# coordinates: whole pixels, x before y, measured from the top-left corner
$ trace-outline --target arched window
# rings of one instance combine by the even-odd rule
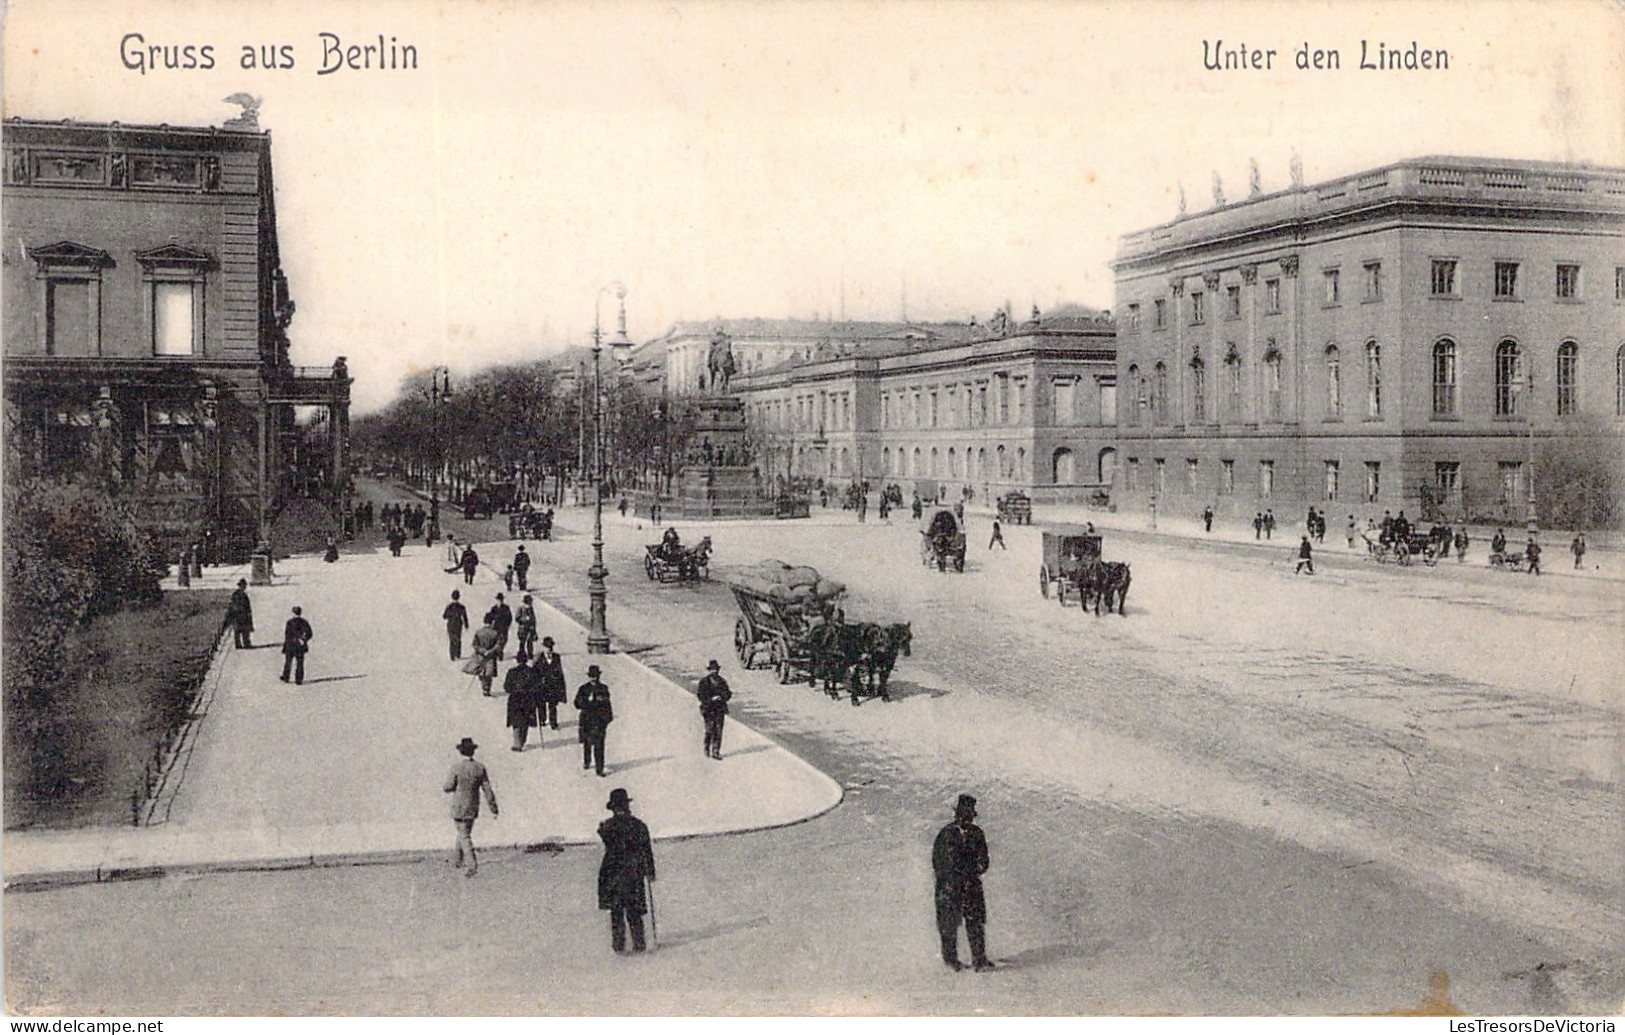
[[[917,478],[922,476],[923,472],[921,468],[921,451],[919,447],[915,447],[912,456],[912,460],[911,473]]]
[[[890,476],[892,473],[892,462],[891,449],[888,447],[883,449],[883,454],[882,458],[883,462],[883,476]]]
[[[1514,416],[1518,413],[1521,375],[1520,349],[1515,341],[1508,339],[1498,343],[1495,354],[1495,416]]]
[[[1190,367],[1192,382],[1191,405],[1192,403],[1191,420],[1195,423],[1206,423],[1205,386],[1205,365],[1199,354],[1191,359]]]
[[[1027,459],[1024,447],[1018,447],[1017,451],[1016,470],[1018,478],[1026,479],[1029,474],[1027,464]]]
[[[1334,344],[1329,344],[1325,350],[1326,390],[1326,418],[1337,419],[1341,417],[1341,377],[1339,348]]]
[[[977,476],[984,480],[987,478],[986,455],[985,447],[977,450]]]
[[[957,454],[955,448],[950,447],[947,452],[947,474],[951,477],[959,477],[959,472],[957,464]]]
[[[930,453],[930,476],[934,478],[940,476],[939,461],[939,456],[937,448],[933,447]]]
[[[1244,419],[1242,399],[1243,374],[1240,356],[1233,344],[1225,358],[1226,391],[1228,398],[1228,419],[1233,422],[1241,423]]]
[[[1453,340],[1446,338],[1438,340],[1433,349],[1433,415],[1438,416],[1454,416],[1457,412],[1457,346]]]
[[[1057,485],[1070,484],[1075,481],[1074,455],[1071,449],[1062,447],[1055,450],[1052,456],[1052,482]]]
[[[1156,423],[1165,423],[1167,419],[1167,372],[1165,364],[1159,360],[1154,367],[1153,400],[1152,404],[1154,419]]]
[[[1006,463],[1006,451],[1004,445],[999,445],[996,449],[996,454],[997,476],[1002,479],[1008,478],[1009,472]]]
[[[1264,389],[1266,398],[1267,418],[1271,421],[1280,421],[1282,417],[1281,376],[1281,357],[1279,352],[1272,349],[1264,356]]]
[[[1382,388],[1381,347],[1375,340],[1367,342],[1365,347],[1366,369],[1366,417],[1379,419],[1382,415]]]
[[[1117,464],[1117,452],[1115,448],[1109,446],[1100,450],[1097,459],[1097,481],[1106,484],[1110,484],[1114,481]]]
[[[1573,340],[1561,342],[1558,349],[1556,379],[1558,416],[1573,416],[1578,412],[1577,401],[1578,347]]]
[[[1130,402],[1129,422],[1130,426],[1141,426],[1143,418],[1143,412],[1145,404],[1143,379],[1139,375],[1139,369],[1137,364],[1131,364],[1127,371],[1127,383],[1132,394]]]

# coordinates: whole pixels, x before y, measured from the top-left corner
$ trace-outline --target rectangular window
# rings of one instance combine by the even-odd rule
[[[1166,299],[1156,299],[1154,302],[1154,327],[1157,329],[1162,329],[1166,327]]]
[[[1340,304],[1340,270],[1336,269],[1323,270],[1323,285],[1324,291],[1323,304],[1327,306],[1336,306]]]
[[[1221,460],[1221,467],[1219,489],[1220,495],[1234,495],[1234,459],[1229,459]]]
[[[1509,300],[1518,298],[1518,276],[1519,264],[1515,262],[1495,262],[1494,267],[1494,298],[1504,300]]]
[[[1615,301],[1625,301],[1625,266],[1617,266],[1615,272]]]
[[[1265,312],[1271,314],[1277,314],[1281,312],[1281,303],[1280,280],[1276,278],[1265,279]]]
[[[1263,500],[1272,498],[1274,482],[1275,464],[1274,460],[1260,460],[1259,465],[1259,495]]]
[[[1190,324],[1195,325],[1203,324],[1205,319],[1205,296],[1203,292],[1191,292]]]
[[[1376,301],[1382,298],[1382,268],[1380,260],[1364,263],[1365,285],[1365,300],[1370,301]]]
[[[1499,501],[1502,506],[1516,504],[1523,497],[1522,484],[1522,462],[1502,462],[1498,463],[1499,487]]]
[[[1556,265],[1556,277],[1555,292],[1558,299],[1574,300],[1580,298],[1580,266],[1576,264],[1560,264]]]
[[[1193,494],[1198,493],[1199,463],[1197,459],[1187,459],[1186,466],[1186,489],[1188,493]]]
[[[1339,462],[1334,460],[1324,461],[1324,478],[1325,500],[1334,502],[1338,499],[1340,468]]]
[[[1430,294],[1435,297],[1457,297],[1456,275],[1457,271],[1457,262],[1453,259],[1434,259],[1431,263],[1431,277]]]
[[[1160,495],[1166,493],[1166,488],[1165,475],[1166,467],[1164,458],[1154,458],[1154,489]]]
[[[929,425],[937,428],[939,415],[938,394],[936,391],[931,391],[929,398]]]
[[[1381,489],[1380,462],[1368,461],[1364,463],[1365,471],[1365,482],[1364,501],[1368,503],[1378,502]]]
[[[1109,426],[1115,426],[1117,419],[1116,384],[1101,382],[1099,386],[1099,405],[1100,423]]]
[[[1127,462],[1125,469],[1125,488],[1130,491],[1136,491],[1139,486],[1139,470],[1140,462],[1138,458],[1130,457]]]
[[[190,282],[169,282],[159,281],[153,283],[153,320],[152,337],[154,354],[164,356],[190,355],[194,353],[194,284]]]
[[[1239,285],[1232,285],[1227,287],[1227,317],[1231,319],[1238,319],[1241,314],[1241,289]]]
[[[1130,303],[1128,307],[1127,320],[1129,330],[1137,330],[1140,325],[1141,312],[1139,303]]]
[[[1459,510],[1461,506],[1460,466],[1458,462],[1435,462],[1435,486],[1439,502],[1451,510]]]
[[[97,348],[93,340],[90,281],[84,280],[67,280],[51,279],[46,282],[46,354],[53,356],[87,356],[96,354]]]

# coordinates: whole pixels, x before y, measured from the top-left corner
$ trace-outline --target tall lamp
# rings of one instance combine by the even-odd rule
[[[601,326],[601,298],[606,291],[614,290],[620,300],[626,297],[626,289],[620,282],[614,281],[600,288],[595,299],[595,314],[592,349],[594,380],[593,408],[594,472],[592,491],[594,496],[593,562],[589,572],[589,627],[587,643],[588,654],[606,654],[610,652],[610,639],[607,627],[607,587],[605,581],[606,571],[603,560],[603,532],[602,528],[603,486],[605,480],[601,364],[602,339]]]

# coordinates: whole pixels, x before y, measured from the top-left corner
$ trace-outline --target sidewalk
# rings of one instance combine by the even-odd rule
[[[586,656],[585,630],[538,600],[539,632],[556,637],[572,697],[590,662],[601,664],[617,717],[609,731],[605,779],[582,769],[573,706],[560,707],[560,728],[513,754],[499,682],[512,663],[504,663],[492,699],[448,657],[441,610],[456,588],[476,622],[503,586],[488,569],[470,586],[443,571],[443,548],[410,547],[399,560],[383,553],[347,555],[331,566],[312,556],[279,561],[275,586],[253,588],[255,650],[222,649],[207,679],[218,682],[171,774],[179,789],[153,826],[8,833],[3,843],[7,887],[122,879],[169,871],[274,868],[410,859],[448,854],[454,834],[441,782],[458,756],[453,747],[465,734],[477,740],[503,812],[482,814],[474,836],[481,848],[524,848],[546,843],[594,843],[610,788],[624,785],[656,838],[700,836],[787,825],[821,814],[841,801],[841,786],[789,752],[732,719],[727,725],[722,762],[701,755],[702,724],[693,695],[628,656]],[[315,628],[304,686],[281,683],[280,633],[294,603]],[[237,569],[210,569],[202,584],[234,585]]]

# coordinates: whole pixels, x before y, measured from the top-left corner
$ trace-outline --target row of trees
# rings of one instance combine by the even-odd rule
[[[358,419],[351,428],[354,451],[361,462],[383,467],[425,489],[436,483],[454,501],[478,486],[514,481],[526,497],[557,496],[591,470],[594,459],[593,378],[590,367],[566,377],[547,361],[491,367],[453,381],[450,395],[437,397],[430,370],[405,377],[396,398],[382,410]],[[688,418],[686,407],[643,392],[606,368],[602,381],[606,480],[616,486],[667,489],[674,476]]]

